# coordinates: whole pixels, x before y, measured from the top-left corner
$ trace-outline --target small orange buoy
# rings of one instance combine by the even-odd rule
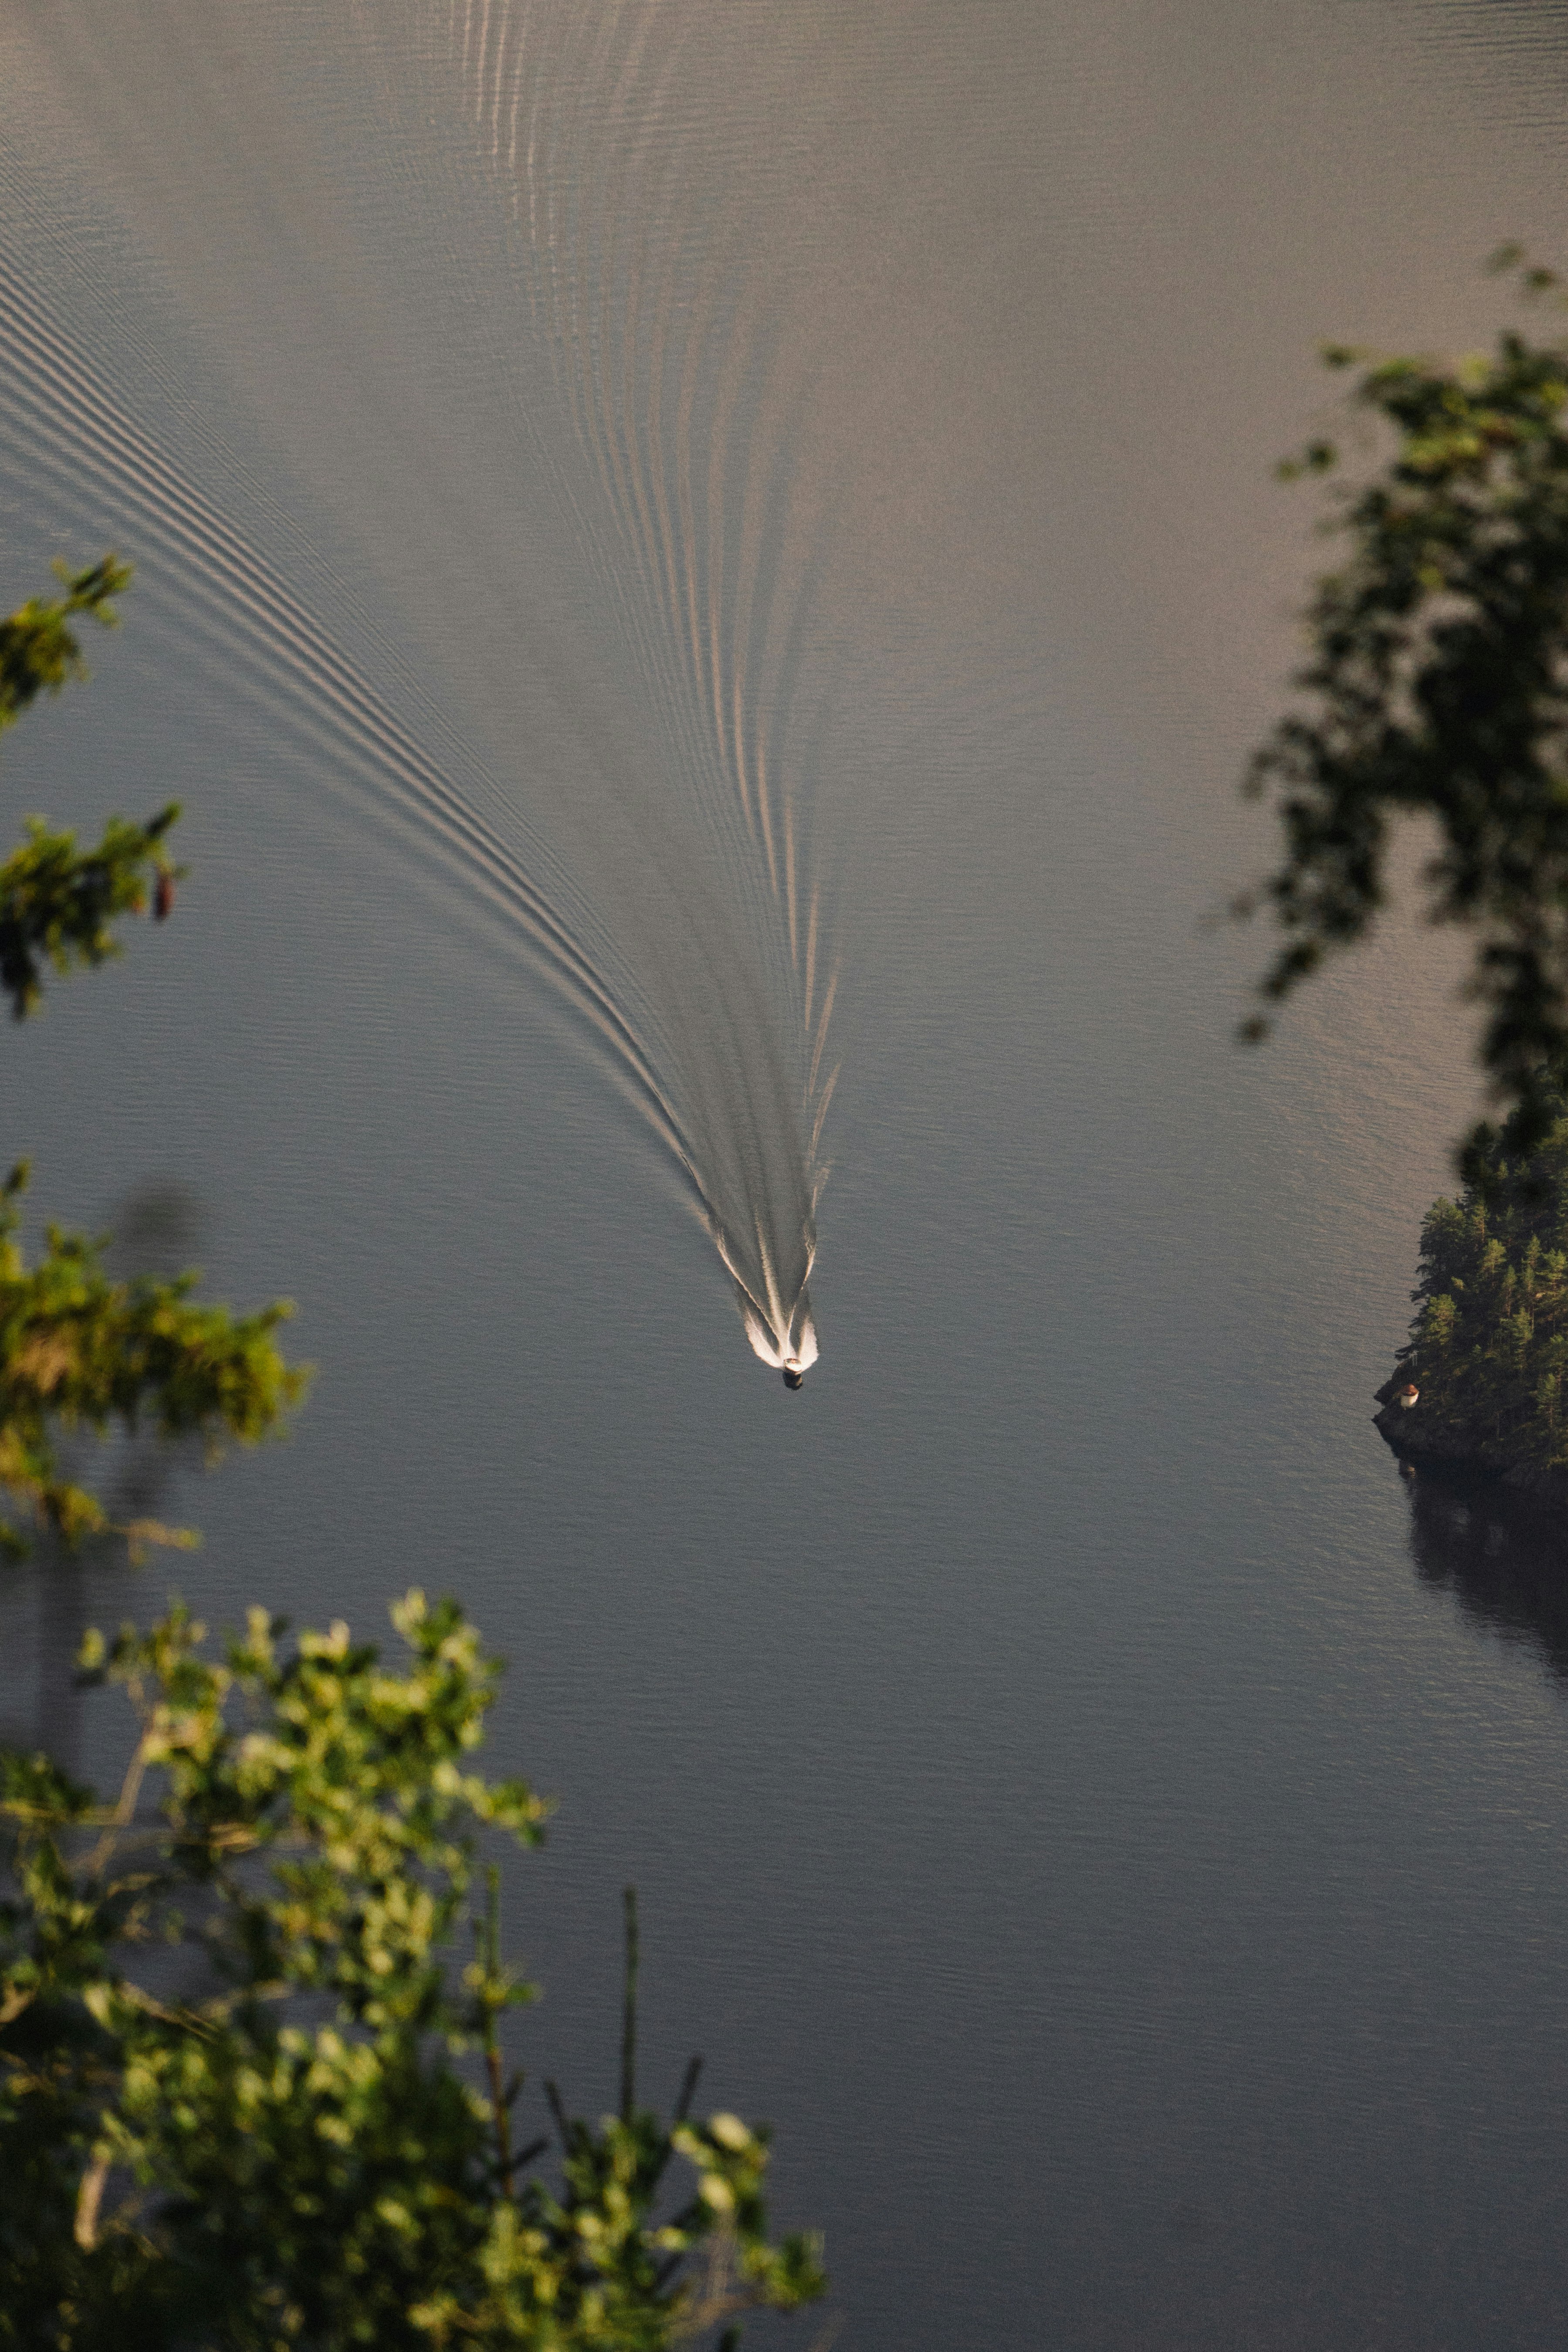
[[[160,923],[165,921],[173,910],[175,894],[174,877],[166,871],[160,871],[156,880],[153,909],[154,919]]]

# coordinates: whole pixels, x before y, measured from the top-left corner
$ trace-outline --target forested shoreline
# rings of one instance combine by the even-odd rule
[[[1397,1352],[1395,1371],[1378,1392],[1377,1426],[1394,1449],[1410,1461],[1438,1460],[1480,1470],[1521,1486],[1568,1486],[1568,1414],[1563,1392],[1568,1360],[1568,1099],[1558,1094],[1546,1140],[1531,1152],[1510,1157],[1515,1129],[1506,1128],[1457,1201],[1439,1197],[1423,1222],[1411,1338]]]

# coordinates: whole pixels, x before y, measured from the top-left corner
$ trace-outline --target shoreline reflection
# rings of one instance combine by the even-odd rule
[[[1568,1530],[1560,1509],[1479,1478],[1424,1469],[1409,1479],[1411,1512],[1410,1548],[1421,1584],[1448,1593],[1474,1628],[1535,1652],[1553,1684],[1568,1695]]]

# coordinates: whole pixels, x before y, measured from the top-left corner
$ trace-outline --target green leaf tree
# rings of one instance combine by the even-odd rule
[[[637,2104],[635,2067],[635,1910],[631,1909],[620,2111],[595,2126],[571,2117],[550,2085],[554,2133],[515,2151],[510,2117],[522,2084],[500,2064],[500,2019],[531,1993],[499,1958],[496,1865],[481,1873],[479,1840],[534,1843],[548,1808],[520,1780],[487,1780],[474,1764],[499,1669],[458,1607],[411,1591],[392,1613],[409,1656],[399,1674],[340,1622],[284,1647],[282,1624],[258,1610],[216,1660],[187,1612],[84,1645],[87,1676],[127,1691],[140,1727],[118,1802],[108,1808],[40,1757],[0,1758],[0,1822],[7,1834],[8,1895],[0,1910],[0,2345],[24,2352],[195,2352],[526,2347],[532,2352],[660,2352],[752,2309],[795,2310],[824,2287],[815,2241],[768,2238],[763,2200],[767,2136],[726,2112],[690,2121],[695,2064],[669,2121]],[[447,1951],[467,1909],[473,1914],[474,1958],[454,1983]],[[559,2179],[537,2168],[552,2146]],[[678,2161],[689,2186],[668,2194]]]
[[[0,1188],[0,1486],[37,1523],[68,1544],[112,1527],[103,1502],[59,1471],[60,1433],[151,1427],[165,1437],[198,1434],[211,1458],[230,1440],[252,1444],[276,1430],[303,1391],[308,1374],[285,1363],[272,1334],[292,1309],[279,1301],[247,1318],[192,1298],[195,1277],[116,1284],[103,1271],[100,1243],[49,1227],[42,1258],[29,1266],[18,1238],[19,1203],[28,1171],[20,1161]],[[179,870],[169,863],[164,842],[180,812],[172,803],[142,825],[111,817],[97,847],[79,851],[73,835],[28,818],[23,845],[0,865],[0,982],[18,1020],[38,1010],[47,968],[61,975],[99,965],[120,951],[115,921],[150,908],[160,919],[169,915]],[[87,673],[74,623],[84,615],[105,626],[118,620],[111,600],[130,584],[130,569],[111,555],[75,575],[62,572],[59,598],[30,601],[0,625],[0,731],[37,701]],[[149,1542],[192,1542],[190,1534],[142,1517],[118,1528],[136,1551]],[[19,1528],[0,1519],[0,1547],[13,1553],[26,1549]]]
[[[1342,497],[1331,528],[1347,543],[1344,563],[1321,582],[1305,616],[1311,655],[1297,679],[1305,703],[1279,724],[1251,761],[1248,790],[1274,795],[1286,839],[1282,865],[1237,911],[1268,903],[1285,936],[1260,992],[1275,1007],[1331,952],[1363,938],[1384,900],[1391,824],[1405,813],[1435,818],[1440,844],[1425,877],[1431,919],[1466,925],[1476,936],[1469,992],[1483,1008],[1480,1055],[1497,1100],[1518,1110],[1513,1156],[1531,1150],[1552,1123],[1552,1087],[1568,1070],[1568,347],[1509,331],[1490,353],[1450,362],[1327,350],[1331,368],[1358,371],[1351,403],[1386,426],[1392,449],[1381,471]],[[1493,259],[1537,299],[1554,292],[1557,280],[1509,247]],[[1319,440],[1280,469],[1287,477],[1331,472],[1340,461],[1335,444]],[[1484,1125],[1469,1139],[1468,1173],[1483,1172],[1493,1137]],[[1268,1011],[1246,1024],[1250,1037],[1267,1033]]]

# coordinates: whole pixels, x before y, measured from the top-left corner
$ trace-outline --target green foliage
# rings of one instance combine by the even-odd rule
[[[24,1163],[0,1186],[0,1486],[29,1507],[37,1520],[69,1543],[110,1528],[102,1504],[59,1472],[58,1432],[150,1424],[163,1437],[199,1434],[212,1459],[228,1438],[254,1444],[277,1428],[286,1409],[301,1397],[310,1374],[285,1362],[271,1335],[292,1308],[279,1301],[247,1318],[191,1299],[195,1276],[115,1284],[101,1268],[99,1244],[50,1226],[41,1261],[28,1267],[16,1236],[19,1197],[27,1177]],[[153,1522],[137,1520],[121,1530],[133,1544],[187,1539]],[[14,1552],[22,1547],[16,1530],[0,1522],[0,1542]]]
[[[1404,812],[1435,818],[1441,844],[1426,877],[1432,919],[1464,923],[1477,934],[1470,990],[1485,1009],[1480,1054],[1498,1098],[1519,1108],[1518,1149],[1539,1143],[1550,1122],[1552,1078],[1568,1072],[1568,349],[1509,331],[1491,353],[1450,363],[1399,357],[1363,367],[1363,355],[1340,347],[1324,353],[1331,368],[1363,367],[1351,399],[1390,428],[1394,451],[1380,473],[1344,499],[1333,528],[1350,542],[1343,567],[1321,581],[1306,618],[1312,655],[1297,679],[1310,706],[1286,719],[1253,759],[1248,789],[1277,792],[1287,856],[1262,891],[1287,936],[1260,992],[1279,1003],[1333,950],[1363,938],[1383,900],[1389,823]],[[1339,462],[1334,445],[1318,441],[1281,472],[1322,474]],[[1466,1174],[1479,1174],[1495,1139],[1485,1126],[1472,1137]],[[1555,286],[1550,271],[1521,272],[1527,296]],[[1521,257],[1509,247],[1496,266],[1514,269]],[[1267,1033],[1261,1015],[1244,1033]]]
[[[145,909],[150,878],[159,877],[161,910],[167,911],[170,887],[179,870],[169,866],[161,844],[180,813],[173,803],[142,825],[111,818],[97,848],[80,853],[71,832],[52,833],[37,818],[28,819],[25,844],[0,865],[0,985],[10,998],[15,1017],[23,1019],[41,1003],[46,965],[64,976],[74,969],[94,967],[121,951],[110,927],[117,917]],[[88,674],[71,618],[85,613],[105,626],[118,624],[110,598],[124,590],[132,577],[130,568],[110,556],[74,576],[59,571],[66,594],[53,601],[31,600],[0,625],[0,731],[12,723],[42,693],[58,694],[68,681]]]
[[[1424,1222],[1412,1337],[1400,1357],[1421,1396],[1410,1415],[1409,1440],[1437,1454],[1475,1461],[1491,1469],[1537,1472],[1568,1466],[1568,1417],[1563,1411],[1563,1380],[1568,1365],[1568,1100],[1560,1093],[1546,1097],[1551,1120],[1545,1140],[1529,1151],[1523,1120],[1516,1118],[1488,1149],[1484,1164],[1458,1202],[1438,1199]]]
[[[26,840],[0,866],[0,986],[10,997],[14,1017],[23,1019],[42,1003],[45,965],[63,977],[77,969],[94,968],[122,951],[110,927],[120,915],[144,912],[148,898],[148,876],[154,873],[170,880],[185,869],[167,866],[159,845],[181,812],[172,803],[143,825],[111,817],[96,848],[79,853],[74,833],[50,831],[37,817],[26,820]]]
[[[469,1965],[453,1985],[446,1948],[478,1884],[480,1838],[535,1843],[547,1808],[520,1781],[488,1781],[473,1764],[499,1670],[456,1605],[411,1592],[393,1613],[410,1656],[400,1675],[338,1622],[283,1651],[281,1623],[256,1610],[220,1663],[204,1654],[205,1632],[180,1606],[149,1631],[87,1640],[88,1675],[124,1686],[141,1727],[119,1803],[108,1811],[40,1757],[0,1756],[0,1819],[8,1832],[8,1897],[0,1907],[0,2346],[32,2352],[319,2352],[521,2347],[532,2352],[657,2352],[753,2306],[792,2310],[823,2288],[815,2243],[765,2234],[766,2136],[721,2113],[697,2126],[684,2115],[695,2072],[670,2124],[637,2105],[629,2030],[620,2114],[594,2127],[568,2117],[552,2089],[562,2174],[553,2185],[535,2169],[545,2141],[512,2155],[510,2117],[521,2084],[500,2070],[500,2019],[531,1993],[500,1960],[493,1865]],[[660,2210],[668,2168],[679,2158],[695,2178],[684,2202]],[[142,1801],[148,1775],[162,1783],[155,1809]]]
[[[199,1433],[211,1458],[227,1437],[252,1444],[274,1430],[303,1391],[308,1373],[285,1363],[271,1335],[292,1308],[279,1301],[246,1318],[192,1300],[193,1276],[168,1283],[111,1284],[100,1265],[100,1244],[49,1227],[44,1258],[29,1269],[17,1242],[17,1202],[27,1176],[21,1163],[0,1188],[0,1486],[68,1544],[110,1528],[101,1503],[58,1471],[58,1433],[150,1425],[166,1438]],[[78,852],[73,836],[28,819],[25,844],[0,865],[0,982],[20,1019],[40,1002],[45,964],[64,974],[119,952],[110,927],[117,916],[143,908],[152,876],[159,915],[168,913],[175,875],[161,846],[179,811],[172,803],[142,827],[113,817],[95,851]],[[0,730],[37,699],[86,672],[71,618],[84,613],[108,626],[118,620],[109,599],[130,584],[130,568],[111,557],[64,581],[66,595],[52,602],[31,601],[0,625]],[[121,1528],[135,1556],[147,1542],[191,1544],[190,1533],[141,1518]],[[0,1551],[26,1549],[16,1528],[0,1520]]]
[[[88,674],[79,641],[69,624],[73,616],[86,613],[105,627],[117,625],[118,616],[109,600],[130,585],[132,570],[112,555],[72,576],[61,564],[55,567],[67,593],[53,601],[30,600],[0,625],[0,730],[13,723],[42,692],[58,694],[68,680],[83,678]]]

